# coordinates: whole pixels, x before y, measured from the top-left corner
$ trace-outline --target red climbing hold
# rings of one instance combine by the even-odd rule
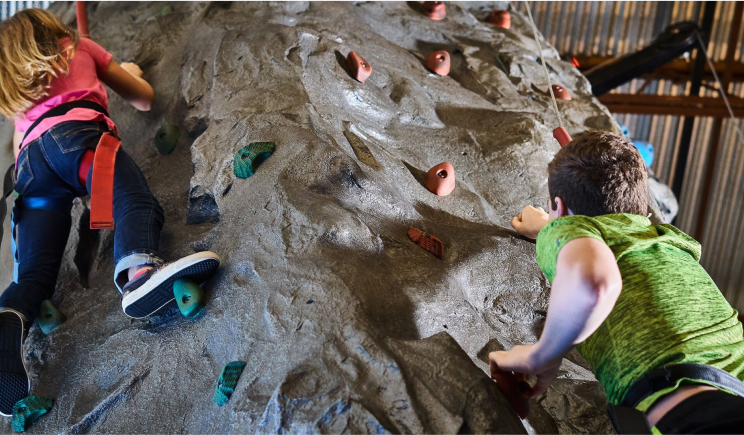
[[[522,420],[528,416],[529,410],[529,399],[532,394],[532,387],[524,380],[524,374],[507,372],[492,373],[492,377],[496,382],[498,386],[512,407]]]
[[[347,59],[347,65],[351,72],[353,77],[360,82],[364,83],[366,79],[371,75],[372,69],[371,65],[363,58],[353,51],[348,54]]]
[[[450,70],[450,54],[446,51],[443,50],[435,52],[428,56],[426,63],[427,67],[432,71],[437,74],[441,76],[447,76]]]
[[[433,20],[443,20],[446,16],[446,11],[444,3],[440,1],[425,1],[422,5],[421,9],[424,14]]]
[[[487,18],[487,22],[493,25],[506,29],[510,29],[511,24],[511,20],[510,13],[506,10],[498,10],[490,13]]]
[[[410,239],[424,249],[442,260],[444,253],[444,246],[440,239],[421,230],[414,227],[410,227],[407,233]]]
[[[562,86],[557,84],[553,84],[552,86],[554,98],[568,101],[572,100],[572,98],[567,90]],[[547,93],[550,94],[550,92]]]
[[[453,167],[448,161],[432,167],[428,172],[424,183],[430,191],[440,196],[445,196],[450,194],[455,188],[455,172]]]
[[[562,148],[572,141],[571,137],[564,127],[557,127],[553,132],[553,136],[559,143]]]

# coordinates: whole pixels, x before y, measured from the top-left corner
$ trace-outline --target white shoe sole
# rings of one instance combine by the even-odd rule
[[[220,264],[220,260],[216,253],[206,251],[190,255],[163,267],[139,288],[125,296],[122,300],[122,307],[126,315],[133,318],[142,318],[152,315],[176,299],[173,292],[173,282],[180,278],[187,278],[200,285],[215,273]]]

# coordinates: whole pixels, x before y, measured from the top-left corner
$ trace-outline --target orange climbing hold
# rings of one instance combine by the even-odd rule
[[[426,63],[427,67],[432,71],[437,74],[441,76],[445,76],[449,74],[450,68],[450,54],[446,51],[443,50],[435,52],[428,56]]]
[[[443,20],[446,16],[446,11],[444,3],[440,1],[425,1],[422,5],[421,9],[424,14],[428,17],[433,20]]]
[[[360,82],[364,83],[367,78],[371,75],[372,69],[371,65],[363,58],[353,51],[348,54],[347,59],[347,65],[351,72],[353,77]]]
[[[407,233],[410,239],[424,249],[442,260],[444,253],[444,246],[440,239],[421,230],[414,227],[410,227]]]
[[[511,24],[511,20],[510,13],[506,10],[498,10],[490,13],[487,18],[487,22],[495,26],[500,27],[506,29],[510,29]]]
[[[553,135],[555,139],[559,142],[560,146],[563,147],[570,143],[573,139],[571,137],[564,127],[558,127],[553,131]]]
[[[440,196],[445,196],[450,194],[455,188],[455,172],[453,167],[448,161],[435,166],[428,171],[424,184],[432,192]]]
[[[553,84],[552,87],[555,98],[568,101],[572,100],[572,98],[567,90],[562,86],[558,84]],[[550,92],[547,93],[550,94]]]

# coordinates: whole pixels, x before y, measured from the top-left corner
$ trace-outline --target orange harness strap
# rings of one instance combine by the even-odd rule
[[[91,201],[90,224],[90,229],[100,229],[113,228],[114,223],[113,214],[113,203],[114,173],[116,157],[118,151],[121,145],[121,141],[110,133],[104,133],[101,137],[94,154],[91,187]],[[90,160],[89,152],[86,152],[80,167],[79,175],[81,175],[86,162]],[[87,169],[85,169],[85,177],[87,177]]]

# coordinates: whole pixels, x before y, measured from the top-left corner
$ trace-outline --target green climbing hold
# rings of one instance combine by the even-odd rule
[[[41,304],[39,315],[37,317],[37,321],[41,330],[48,335],[60,327],[67,319],[65,315],[56,307],[52,303],[50,300],[44,300]]]
[[[253,142],[248,145],[240,149],[236,154],[234,160],[234,172],[237,177],[245,179],[254,174],[259,165],[271,155],[275,149],[275,144],[272,142]]]
[[[166,16],[172,13],[173,12],[173,8],[169,5],[165,5],[161,10],[160,15],[162,16]]]
[[[29,396],[20,400],[13,406],[11,426],[14,431],[19,432],[23,432],[40,417],[52,408],[54,400],[50,398],[35,396]]]
[[[158,151],[162,155],[169,155],[175,148],[181,135],[181,129],[177,125],[169,124],[163,124],[157,132],[155,136],[155,145]]]
[[[189,279],[185,278],[180,278],[174,282],[173,287],[174,295],[177,303],[182,314],[186,317],[192,318],[198,315],[205,307],[205,296],[203,290],[195,283]]]
[[[248,363],[241,361],[235,361],[227,364],[222,371],[213,397],[213,400],[217,405],[222,406],[228,402],[235,389],[235,388],[244,368]]]

